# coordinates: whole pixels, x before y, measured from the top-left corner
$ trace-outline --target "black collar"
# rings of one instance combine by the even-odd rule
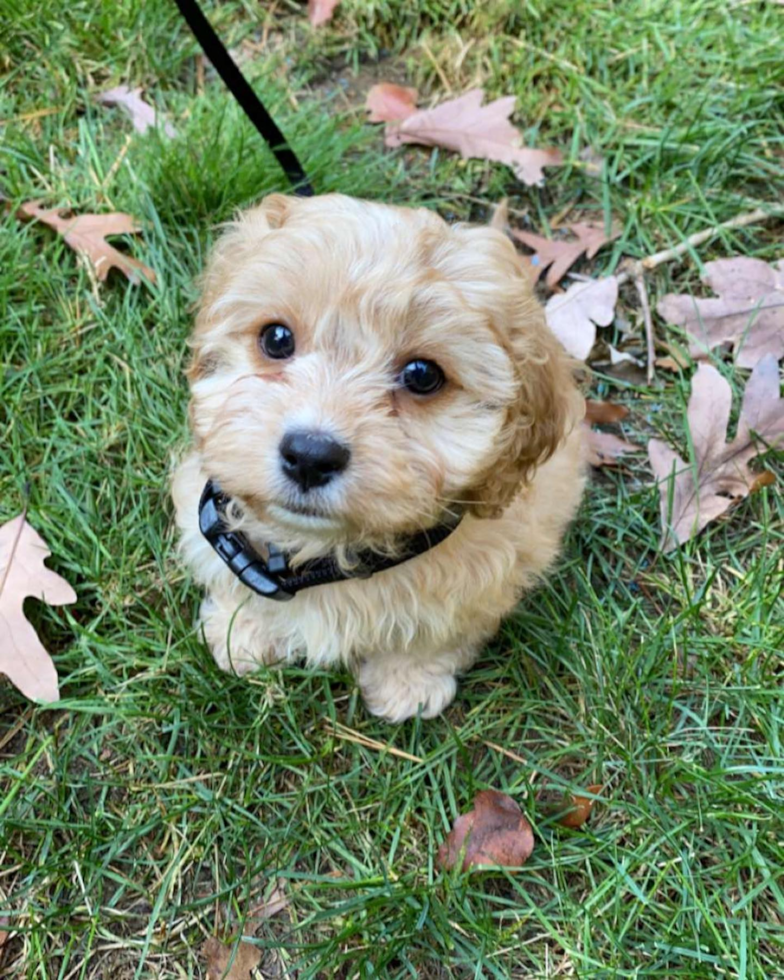
[[[241,533],[228,530],[225,520],[225,511],[230,499],[221,490],[215,481],[208,479],[199,501],[199,525],[201,532],[227,566],[243,584],[259,595],[280,601],[292,599],[296,593],[310,587],[358,578],[367,578],[374,574],[396,566],[433,548],[450,535],[460,523],[462,515],[458,514],[429,529],[406,536],[396,557],[383,556],[370,550],[357,553],[355,567],[349,572],[342,570],[334,557],[329,555],[309,561],[293,572],[289,567],[287,555],[271,544],[266,545],[268,556],[265,561]]]

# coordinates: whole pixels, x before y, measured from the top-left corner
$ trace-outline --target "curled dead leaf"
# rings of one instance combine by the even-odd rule
[[[441,147],[459,152],[464,158],[477,158],[503,163],[511,167],[519,179],[528,185],[541,185],[544,181],[543,167],[561,165],[562,157],[559,151],[552,149],[541,150],[519,146],[521,135],[509,120],[516,101],[514,96],[500,98],[483,106],[484,92],[480,89],[475,89],[457,98],[446,101],[431,109],[417,111],[401,121],[387,126],[384,139],[388,147],[397,147],[406,142]]]
[[[118,105],[125,109],[129,115],[134,129],[141,134],[145,133],[151,128],[155,128],[159,122],[155,108],[145,101],[140,87],[131,89],[125,84],[96,95],[96,101],[105,105]],[[172,138],[177,135],[174,127],[168,122],[164,122],[163,131],[168,138]]]
[[[559,817],[558,822],[561,826],[571,829],[579,829],[587,820],[590,815],[596,801],[590,797],[577,794],[570,794],[565,797],[564,803],[567,809],[566,813]],[[586,791],[594,796],[599,795],[604,787],[600,784],[592,784],[586,787]]]
[[[526,266],[534,282],[538,281],[544,270],[548,269],[546,284],[552,290],[580,257],[584,253],[587,259],[593,258],[602,246],[612,241],[621,232],[613,232],[609,237],[605,233],[604,226],[589,222],[579,222],[565,226],[576,237],[576,241],[557,239],[549,239],[526,231],[512,230],[512,235],[533,251],[534,255],[525,257]]]
[[[554,296],[546,303],[545,312],[548,325],[567,351],[579,360],[585,360],[591,352],[596,339],[596,326],[607,326],[613,322],[618,293],[618,282],[614,275],[600,279],[576,282],[566,292]]]
[[[523,865],[532,852],[534,844],[532,828],[515,801],[507,795],[495,790],[484,790],[476,794],[473,809],[457,818],[452,829],[438,851],[438,863],[442,868],[451,869],[462,859],[462,870],[483,869],[489,866],[516,868]]]
[[[155,272],[147,266],[130,256],[117,250],[106,241],[106,237],[128,234],[137,234],[141,230],[135,218],[125,213],[89,214],[74,216],[62,216],[65,209],[59,208],[43,210],[35,200],[20,206],[17,213],[20,218],[37,220],[49,226],[62,235],[67,244],[78,253],[85,256],[91,264],[98,279],[105,281],[111,268],[117,268],[132,282],[137,283],[141,276],[153,283],[157,280]]]
[[[308,17],[311,25],[315,27],[320,26],[330,21],[340,0],[308,0]]]
[[[784,402],[779,393],[780,386],[778,365],[774,355],[768,354],[757,363],[746,385],[736,436],[728,443],[727,435],[732,404],[732,392],[729,384],[715,368],[702,363],[692,379],[692,390],[687,409],[687,418],[695,464],[689,465],[667,444],[657,439],[649,440],[648,451],[651,467],[659,483],[663,550],[669,550],[688,540],[729,509],[733,503],[766,484],[769,478],[753,472],[748,464],[768,446],[780,446],[784,440]]]
[[[252,980],[254,971],[258,966],[261,960],[261,951],[251,944],[235,941],[231,944],[223,943],[215,937],[209,937],[201,947],[201,954],[205,961],[207,980]]]
[[[380,83],[371,87],[367,95],[365,104],[370,113],[369,122],[386,122],[399,121],[407,118],[416,111],[417,92],[415,88],[405,87],[390,83]]]
[[[626,454],[640,451],[640,447],[625,440],[613,434],[590,428],[586,426],[585,436],[587,447],[589,464],[595,468],[617,465],[620,457]]]
[[[598,401],[587,399],[586,404],[585,422],[589,424],[609,424],[617,422],[627,417],[630,411],[625,406],[605,401]]]

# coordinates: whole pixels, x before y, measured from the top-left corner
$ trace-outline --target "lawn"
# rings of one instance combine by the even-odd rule
[[[194,625],[200,594],[177,560],[166,480],[186,438],[185,364],[197,275],[218,224],[268,191],[287,189],[273,158],[198,53],[170,0],[6,0],[2,3],[0,191],[15,205],[32,198],[86,212],[127,211],[143,222],[145,234],[127,247],[158,272],[157,286],[132,285],[119,276],[101,284],[51,230],[4,213],[0,249],[0,524],[23,510],[53,551],[49,564],[75,586],[78,603],[58,610],[28,602],[27,612],[57,662],[63,701],[37,708],[7,684],[0,685],[0,930],[0,974],[22,978],[178,978],[207,976],[199,948],[209,935],[230,940],[278,882],[289,907],[247,930],[262,953],[261,976],[311,978],[784,977],[784,704],[782,698],[784,503],[777,485],[762,488],[681,549],[660,553],[659,497],[644,454],[595,475],[555,574],[506,623],[441,719],[392,727],[366,715],[350,675],[286,668],[237,679],[217,671]],[[447,218],[486,221],[496,200],[507,195],[515,222],[541,233],[559,216],[616,221],[622,235],[581,271],[601,275],[737,215],[784,200],[784,7],[772,0],[571,0],[343,0],[331,25],[313,31],[300,3],[244,1],[204,5],[297,149],[317,189],[436,208]],[[482,84],[489,95],[517,95],[516,121],[532,145],[560,147],[566,160],[541,189],[523,187],[505,167],[420,148],[389,151],[361,108],[367,86],[382,78],[417,85],[425,102]],[[441,872],[434,855],[456,816],[487,786],[513,795],[535,827],[535,851],[523,870],[501,876]],[[630,407],[623,434],[642,445],[654,434],[686,453],[684,417],[692,368],[655,378],[595,369],[590,390]],[[732,254],[781,259],[783,222],[774,220],[723,233],[648,277],[651,299],[697,287],[703,262]],[[134,133],[124,112],[95,104],[95,93],[125,82],[141,86],[177,128],[176,138]],[[547,814],[546,800],[592,783],[604,786],[591,818],[581,830],[564,830]],[[618,312],[639,336],[641,323],[636,292],[625,286]],[[717,353],[715,361],[739,394],[745,377]],[[579,154],[587,146],[606,161],[598,176]],[[782,478],[784,454],[769,453],[765,466]],[[655,317],[658,341],[682,340]]]

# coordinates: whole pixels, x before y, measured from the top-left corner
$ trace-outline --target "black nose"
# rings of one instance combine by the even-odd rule
[[[304,491],[325,485],[337,474],[346,469],[350,458],[350,449],[328,436],[316,431],[294,431],[285,435],[280,444],[281,466],[284,474],[292,480]]]

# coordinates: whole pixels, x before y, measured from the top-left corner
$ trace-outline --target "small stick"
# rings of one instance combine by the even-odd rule
[[[392,755],[417,763],[423,763],[424,759],[364,735],[339,723],[335,726],[330,725],[328,721],[325,727],[328,735],[348,741],[373,750],[387,752]]]
[[[647,361],[646,374],[648,385],[653,382],[655,374],[655,352],[652,317],[646,283],[643,273],[634,276],[634,282],[640,301],[646,339]]]
[[[691,235],[678,245],[654,254],[642,260],[633,261],[625,271],[619,273],[617,277],[619,285],[656,268],[660,265],[678,258],[695,246],[707,241],[720,231],[743,227],[756,223],[763,222],[784,215],[784,206],[775,206],[767,210],[759,209],[736,217],[713,227]]]

